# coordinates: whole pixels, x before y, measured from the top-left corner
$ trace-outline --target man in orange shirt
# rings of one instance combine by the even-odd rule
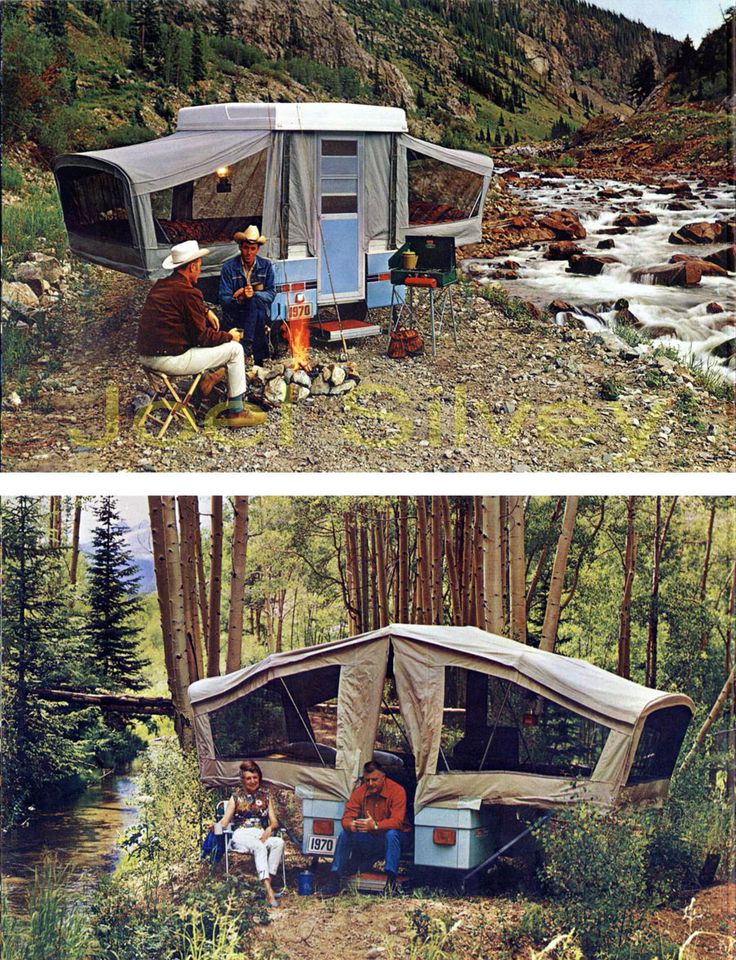
[[[331,880],[322,893],[329,896],[339,892],[341,878],[349,872],[350,862],[353,856],[367,862],[384,859],[387,879],[385,892],[392,895],[397,892],[396,877],[398,872],[402,846],[407,842],[411,831],[411,826],[406,816],[407,797],[403,787],[386,776],[385,772],[377,761],[373,760],[365,764],[362,782],[352,793],[346,804],[342,820],[343,829],[338,840],[331,870]]]

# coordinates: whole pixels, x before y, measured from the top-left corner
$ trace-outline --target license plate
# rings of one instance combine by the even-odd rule
[[[311,303],[307,302],[302,302],[288,305],[287,319],[289,322],[310,319],[312,315]]]
[[[311,836],[308,838],[307,853],[325,855],[330,855],[334,854],[336,843],[336,838],[332,837]]]

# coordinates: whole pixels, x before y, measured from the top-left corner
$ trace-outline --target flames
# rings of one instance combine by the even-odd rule
[[[304,369],[308,371],[311,367],[309,356],[309,345],[310,335],[308,318],[300,318],[287,323],[289,345],[292,356],[292,370]]]

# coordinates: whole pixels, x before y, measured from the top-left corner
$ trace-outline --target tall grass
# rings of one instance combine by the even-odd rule
[[[6,276],[8,260],[17,261],[25,254],[41,250],[45,252],[54,252],[57,257],[65,256],[69,248],[60,203],[55,190],[50,184],[26,194],[19,203],[5,205],[3,211],[2,234],[4,252],[3,257],[3,276]]]
[[[2,893],[2,917],[0,921],[0,956],[5,960],[83,960],[88,957],[92,942],[92,936],[86,911],[80,907],[75,896],[69,889],[71,867],[61,867],[54,859],[49,859],[35,873],[27,904],[27,914],[20,916],[10,911],[4,887]]]

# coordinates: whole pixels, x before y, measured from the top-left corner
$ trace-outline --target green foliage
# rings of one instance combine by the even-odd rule
[[[586,804],[555,816],[554,820],[539,827],[535,833],[545,855],[539,875],[551,898],[550,911],[557,929],[577,931],[586,954],[609,958],[625,957],[624,949],[631,934],[639,928],[640,916],[646,893],[646,833],[634,818],[610,812],[601,813]]]
[[[130,551],[125,541],[126,528],[117,511],[115,498],[106,496],[101,498],[95,512],[97,522],[92,535],[92,551],[88,561],[86,598],[88,609],[85,619],[85,632],[92,661],[92,669],[100,687],[110,691],[139,690],[146,684],[141,673],[146,664],[137,650],[140,628],[132,622],[142,607],[138,594],[140,579]]]
[[[3,159],[2,166],[2,187],[3,191],[19,191],[23,186],[25,181],[21,170],[17,167],[11,164],[7,163]]]
[[[4,267],[8,260],[17,262],[29,253],[37,251],[41,245],[45,251],[63,258],[69,248],[60,203],[55,190],[50,184],[44,183],[40,185],[36,184],[23,191],[21,203],[3,205],[2,232],[4,252],[3,263]]]
[[[599,396],[603,399],[609,401],[616,401],[620,396],[624,389],[624,385],[620,378],[610,377],[601,381],[599,389]]]
[[[530,331],[535,325],[538,318],[534,309],[526,302],[509,294],[499,285],[491,284],[483,288],[481,295],[493,306],[500,310],[508,319],[515,323],[520,331]]]
[[[71,871],[69,867],[60,867],[55,859],[50,859],[39,869],[35,869],[26,909],[20,918],[11,911],[3,887],[0,923],[0,953],[5,960],[85,960],[90,956],[91,936],[89,918],[69,886]]]

